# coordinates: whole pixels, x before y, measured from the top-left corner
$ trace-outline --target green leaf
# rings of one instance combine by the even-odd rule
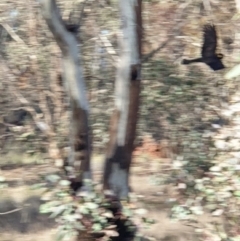
[[[50,218],[54,218],[58,216],[66,209],[65,205],[59,205],[61,206],[53,207],[51,208],[52,214],[51,213]]]
[[[216,190],[212,189],[209,188],[205,190],[205,192],[207,195],[211,195],[215,193],[215,191]]]
[[[72,183],[68,180],[62,180],[58,183],[62,186],[68,186]]]
[[[92,200],[94,200],[95,203],[96,193],[92,192],[90,194],[89,192],[87,196]]]
[[[97,209],[98,208],[98,204],[91,202],[87,202],[89,203],[85,203],[85,207],[91,210]]]
[[[54,183],[55,183],[61,179],[60,176],[52,174],[53,175],[48,175],[45,177],[47,181]]]
[[[40,213],[48,213],[52,212],[52,206],[51,206],[47,203],[40,205],[39,210]]]
[[[99,222],[104,225],[105,224],[107,224],[107,222],[106,218],[102,217],[99,217]]]
[[[85,185],[87,185],[88,186],[92,184],[92,180],[90,179],[83,179],[84,186]]]
[[[92,230],[95,232],[101,231],[102,229],[102,228],[101,224],[97,223],[94,223],[92,227]]]
[[[64,214],[63,219],[69,222],[74,222],[75,224],[76,220],[77,222],[78,216],[74,214],[68,214],[70,215],[65,215]]]
[[[84,206],[82,206],[78,208],[79,212],[82,214],[89,214],[89,210]]]
[[[69,196],[69,194],[65,192],[61,192],[57,193],[57,196],[60,197],[64,197]]]
[[[128,217],[129,217],[130,215],[131,217],[133,212],[129,209],[124,208],[123,210],[123,214]]]
[[[79,230],[83,230],[86,228],[79,222],[75,222],[73,225],[74,229]]]

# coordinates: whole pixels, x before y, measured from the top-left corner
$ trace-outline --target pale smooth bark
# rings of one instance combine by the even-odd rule
[[[141,45],[141,29],[141,11],[141,0],[120,0],[119,5],[121,16],[121,27],[119,35],[119,43],[121,52],[119,61],[117,67],[115,89],[115,110],[111,118],[110,131],[110,141],[109,141],[106,155],[104,175],[103,181],[104,185],[104,190],[111,190],[121,199],[128,197],[129,188],[128,179],[134,140],[136,127],[139,102],[140,84],[140,71]]]
[[[86,90],[80,58],[80,52],[77,40],[74,34],[68,31],[62,20],[58,9],[55,0],[41,0],[40,2],[42,9],[42,14],[46,21],[49,28],[53,34],[56,41],[61,50],[62,54],[63,75],[67,89],[71,107],[71,124],[70,122],[71,131],[72,155],[68,164],[73,167],[71,175],[74,177],[73,181],[81,186],[83,179],[87,179],[91,178],[90,163],[91,143],[90,138],[89,121],[88,123],[89,107],[88,102],[85,89]]]

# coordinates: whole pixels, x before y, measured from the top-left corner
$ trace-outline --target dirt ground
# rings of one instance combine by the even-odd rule
[[[39,214],[38,210],[40,203],[40,189],[34,190],[30,186],[39,182],[38,174],[54,173],[56,169],[47,164],[37,165],[19,166],[15,168],[11,167],[2,168],[1,174],[5,177],[9,187],[1,190],[0,203],[0,241],[23,241],[53,240],[56,231],[56,227],[54,220],[50,219],[45,215]],[[167,159],[157,159],[153,160],[147,164],[142,162],[140,158],[135,158],[132,170],[131,181],[131,186],[136,194],[139,195],[139,205],[148,209],[148,217],[155,219],[156,223],[148,229],[143,230],[144,236],[154,238],[154,240],[175,241],[188,240],[190,241],[199,239],[193,227],[188,226],[180,222],[172,221],[169,217],[169,212],[172,205],[170,201],[176,194],[173,187],[164,185],[157,186],[150,183],[150,176],[165,162],[170,161]],[[95,180],[99,180],[102,172],[102,164],[103,156],[95,156],[92,166]],[[201,217],[202,221],[206,221],[206,217]]]

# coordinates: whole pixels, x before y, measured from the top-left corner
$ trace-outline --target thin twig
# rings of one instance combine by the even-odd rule
[[[18,42],[22,43],[26,45],[24,41],[19,37],[9,25],[5,23],[0,23],[2,26],[8,33],[12,38],[13,39],[17,42]]]
[[[2,213],[0,213],[0,215],[5,215],[9,214],[20,211],[24,208],[16,208],[16,209]]]
[[[3,137],[14,136],[14,134],[12,133],[8,133],[10,134],[5,134],[0,136],[0,139],[5,138]]]

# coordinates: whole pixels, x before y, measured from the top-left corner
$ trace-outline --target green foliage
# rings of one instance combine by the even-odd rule
[[[160,172],[150,179],[156,185],[161,185],[170,184],[175,186],[179,196],[174,199],[171,215],[172,219],[178,219],[186,221],[191,225],[198,222],[199,216],[203,215],[208,215],[216,217],[222,217],[229,220],[228,229],[220,232],[216,231],[213,224],[206,225],[201,230],[197,229],[201,234],[209,236],[213,235],[214,239],[219,237],[223,240],[229,239],[233,240],[238,238],[239,226],[238,211],[240,207],[239,196],[239,151],[238,136],[234,134],[239,129],[239,123],[237,115],[228,119],[222,114],[219,105],[219,101],[225,101],[220,95],[226,88],[229,92],[227,94],[228,98],[235,96],[239,98],[237,91],[239,84],[231,78],[237,77],[238,71],[236,66],[234,71],[230,71],[231,75],[227,74],[228,82],[224,82],[223,78],[214,73],[214,75],[209,73],[206,76],[194,67],[190,66],[184,75],[180,74],[165,62],[156,61],[156,63],[143,64],[144,73],[146,72],[142,94],[142,101],[140,122],[141,130],[145,130],[146,133],[152,133],[152,137],[156,133],[160,133],[161,138],[168,137],[171,144],[179,146],[178,153],[175,155],[168,172],[158,171]],[[235,120],[236,126],[235,130],[230,120]],[[239,110],[238,105],[231,107]]]
[[[108,238],[118,235],[116,228],[113,224],[115,219],[111,210],[111,200],[103,195],[103,193],[96,190],[96,185],[89,180],[85,180],[85,185],[87,185],[88,192],[84,191],[80,192],[76,198],[72,196],[69,186],[70,182],[61,178],[61,177],[55,174],[53,175],[49,175],[45,178],[47,182],[45,191],[42,196],[43,203],[40,207],[40,213],[49,213],[51,218],[55,218],[60,225],[58,228],[58,234],[57,239],[60,240],[68,238],[84,231],[93,235],[96,234],[103,234]],[[132,218],[136,219],[136,216],[139,217],[140,223],[148,225],[154,222],[143,217],[147,210],[142,209],[132,208],[128,202],[123,202],[122,216],[127,220],[125,223],[130,230],[137,229],[133,223]]]

